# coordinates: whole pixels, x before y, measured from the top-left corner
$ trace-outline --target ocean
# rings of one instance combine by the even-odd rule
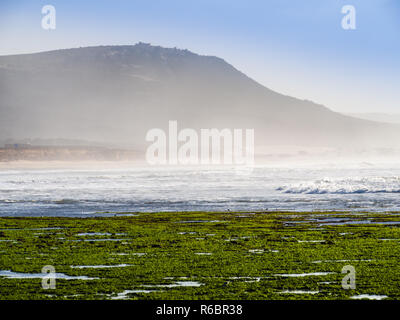
[[[204,168],[200,167],[137,167],[118,169],[60,169],[50,169],[0,170],[0,216],[61,216],[80,217],[112,215],[117,212],[195,211],[273,211],[277,210],[294,211],[387,211],[400,210],[400,165],[392,164],[356,163],[345,165],[331,164],[327,165],[287,166],[258,166],[253,168],[240,170],[227,167]]]

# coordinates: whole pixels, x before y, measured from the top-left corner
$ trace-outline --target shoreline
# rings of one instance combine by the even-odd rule
[[[340,215],[371,215],[375,214],[382,215],[389,214],[400,215],[400,211],[372,211],[367,209],[358,211],[354,210],[350,211],[330,210],[300,211],[278,210],[259,210],[261,211],[253,210],[249,211],[231,210],[209,211],[202,210],[196,211],[140,211],[118,212],[99,212],[91,214],[82,214],[74,216],[60,215],[52,215],[32,216],[26,215],[22,216],[16,215],[0,215],[0,219],[4,218],[33,219],[94,219],[113,218],[133,216],[143,214],[167,214],[165,215],[172,214],[180,215],[191,214],[225,214],[229,215],[242,214],[254,215],[259,214],[273,215],[277,214],[286,215],[331,215],[335,214]]]

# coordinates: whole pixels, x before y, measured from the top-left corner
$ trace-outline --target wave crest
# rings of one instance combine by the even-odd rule
[[[328,178],[287,186],[282,186],[275,189],[278,191],[290,194],[354,194],[377,193],[400,193],[400,177],[352,177],[350,178],[338,178],[340,179]]]

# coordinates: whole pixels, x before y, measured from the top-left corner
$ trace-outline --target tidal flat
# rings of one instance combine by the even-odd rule
[[[355,212],[182,212],[138,213],[129,214],[116,214],[112,217],[80,218],[56,217],[0,217],[0,300],[24,299],[207,299],[262,300],[297,299],[400,299],[400,214],[396,212],[379,213]],[[56,273],[56,289],[42,289],[42,267],[52,265]],[[347,274],[342,272],[342,267],[351,265],[355,270],[355,289],[342,289],[342,280]]]

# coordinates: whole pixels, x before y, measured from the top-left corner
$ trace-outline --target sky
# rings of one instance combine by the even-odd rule
[[[0,0],[0,55],[27,53],[58,49],[100,45],[119,45],[134,44],[140,41],[157,45],[187,49],[198,54],[218,56],[266,87],[281,93],[322,104],[335,111],[347,113],[400,113],[400,0],[394,0],[224,0],[129,0],[94,0],[90,1],[66,0],[29,1],[25,0]],[[56,30],[46,30],[41,27],[43,5],[53,5],[56,10]],[[344,15],[341,8],[346,5],[353,5],[356,11],[356,30],[344,30],[341,23]]]

